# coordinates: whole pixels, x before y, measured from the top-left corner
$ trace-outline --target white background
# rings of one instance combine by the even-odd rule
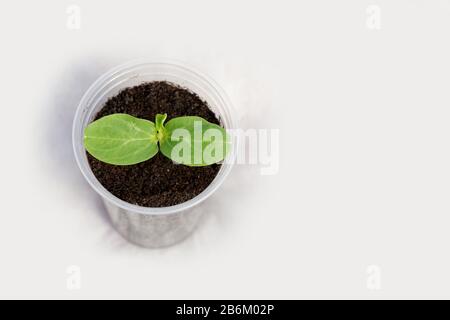
[[[1,62],[1,148],[0,298],[450,298],[449,224],[450,158],[449,144],[450,90],[450,0],[409,0],[213,1],[54,1],[5,1],[0,9]],[[99,200],[81,176],[72,155],[71,128],[74,111],[83,93],[98,76],[121,62],[140,57],[165,57],[187,61],[214,78],[228,93],[238,113],[242,128],[280,128],[280,167],[278,175],[260,176],[258,167],[238,167],[207,204],[211,209],[194,235],[182,244],[163,250],[145,250],[129,244],[112,229]],[[67,29],[67,7],[73,3],[81,8],[81,29]],[[68,267],[74,265],[81,267],[81,289],[67,290]],[[377,5],[381,11],[381,30],[368,28],[368,6]],[[369,285],[375,275],[380,285]]]

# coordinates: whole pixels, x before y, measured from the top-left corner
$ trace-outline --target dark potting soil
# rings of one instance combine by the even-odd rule
[[[202,167],[191,167],[174,163],[160,152],[156,156],[144,162],[134,165],[122,166],[112,165],[99,161],[88,154],[88,160],[94,174],[102,185],[113,194],[124,201],[141,206],[152,207],[164,207],[179,204],[191,199],[198,195],[210,184],[217,174],[220,168],[220,163]],[[219,120],[204,101],[191,91],[167,82],[149,82],[138,86],[127,88],[108,100],[105,105],[96,116],[97,119],[110,114],[119,113],[126,113],[136,117],[149,120],[154,122],[157,113],[168,113],[167,121],[174,117],[185,116],[199,116],[212,123],[219,124]]]

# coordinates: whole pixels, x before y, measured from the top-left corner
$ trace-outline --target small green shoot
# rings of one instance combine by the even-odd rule
[[[85,128],[84,137],[84,145],[87,151],[95,158],[106,163],[117,165],[133,165],[148,160],[161,151],[163,155],[175,162],[189,166],[207,166],[224,160],[228,153],[231,142],[230,136],[221,126],[211,123],[200,117],[192,116],[176,117],[164,124],[168,114],[156,114],[155,123],[126,114],[119,113],[103,117],[91,123]]]

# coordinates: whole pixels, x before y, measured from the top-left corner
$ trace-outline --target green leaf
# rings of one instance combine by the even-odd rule
[[[127,114],[113,114],[101,118],[91,123],[85,128],[84,135],[84,143],[85,147],[90,154],[99,160],[110,164],[119,165],[129,165],[139,163],[147,160],[151,158],[158,152],[157,137],[157,132],[154,123],[150,121],[136,118]]]
[[[205,166],[222,161],[228,153],[231,140],[225,129],[218,125],[209,122],[200,117],[194,116],[187,116],[183,117],[179,117],[169,120],[165,126],[161,123],[161,128],[158,132],[161,153],[175,162],[191,166]]]
[[[156,130],[159,131],[164,129],[164,123],[167,118],[167,114],[158,114],[156,115],[155,124]]]
[[[157,132],[157,137],[159,141],[161,141],[165,135],[165,132],[164,123],[167,117],[167,114],[157,114],[156,117],[155,121],[155,125]]]

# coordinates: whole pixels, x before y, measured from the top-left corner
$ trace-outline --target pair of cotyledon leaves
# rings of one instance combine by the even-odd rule
[[[157,114],[155,123],[126,114],[119,113],[103,117],[89,124],[84,130],[84,144],[87,151],[98,160],[115,165],[132,165],[148,160],[157,154],[159,150],[167,157],[178,163],[190,166],[205,166],[222,161],[227,155],[231,141],[229,136],[224,129],[218,125],[211,123],[200,117],[194,116],[188,116],[173,118],[164,125],[167,115]]]

